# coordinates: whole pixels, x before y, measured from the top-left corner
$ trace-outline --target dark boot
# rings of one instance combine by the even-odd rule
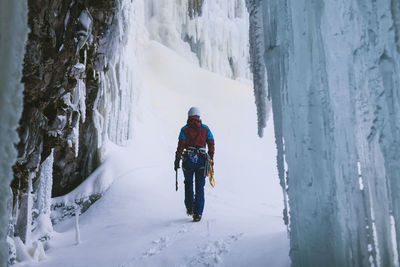
[[[195,222],[199,222],[201,219],[202,215],[200,214],[194,214],[193,217],[193,221]]]
[[[186,213],[187,213],[188,216],[193,216],[193,214],[194,214],[192,209],[187,209]]]

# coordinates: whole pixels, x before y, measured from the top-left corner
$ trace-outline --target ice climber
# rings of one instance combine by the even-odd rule
[[[214,153],[214,139],[209,127],[203,124],[200,118],[200,110],[196,107],[192,107],[188,112],[188,118],[187,123],[180,131],[174,166],[175,172],[179,167],[180,159],[183,158],[182,167],[185,179],[185,204],[188,216],[193,216],[193,221],[197,222],[201,220],[204,207],[204,189],[206,177],[205,172],[205,166],[208,159],[213,159]],[[195,194],[193,191],[193,179],[195,175]],[[208,147],[208,154],[206,151],[206,143]]]

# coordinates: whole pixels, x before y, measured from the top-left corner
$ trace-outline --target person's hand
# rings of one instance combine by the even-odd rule
[[[178,168],[179,169],[180,168],[179,164],[180,160],[178,159],[176,159],[174,163],[174,169],[176,172]]]

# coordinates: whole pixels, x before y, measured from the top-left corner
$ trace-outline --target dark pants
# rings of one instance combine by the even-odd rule
[[[203,212],[205,200],[204,197],[204,193],[205,179],[204,172],[205,160],[203,156],[199,155],[198,154],[196,158],[194,155],[188,155],[184,161],[183,165],[185,180],[185,205],[188,210],[193,210],[194,214],[199,214],[200,216]],[[195,175],[195,195],[193,189],[193,181]]]

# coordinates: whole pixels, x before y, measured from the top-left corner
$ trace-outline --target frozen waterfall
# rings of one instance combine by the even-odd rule
[[[342,0],[336,1],[285,0],[279,1],[247,0],[255,34],[251,35],[252,54],[259,54],[252,62],[260,72],[255,74],[255,85],[262,85],[263,65],[267,69],[269,93],[272,100],[278,156],[278,165],[281,184],[288,197],[289,223],[292,261],[294,266],[399,266],[400,230],[400,97],[399,93],[400,77],[400,45],[399,36],[400,2],[387,0],[369,1]],[[263,18],[261,23],[257,16]]]
[[[250,79],[248,39],[248,32],[249,22],[245,4],[245,0],[214,1],[208,0],[203,1],[189,0],[169,0],[165,1],[153,0],[146,0],[144,5],[145,11],[145,22],[151,39],[158,41],[183,55],[187,58],[201,66],[201,67],[234,79]]]

